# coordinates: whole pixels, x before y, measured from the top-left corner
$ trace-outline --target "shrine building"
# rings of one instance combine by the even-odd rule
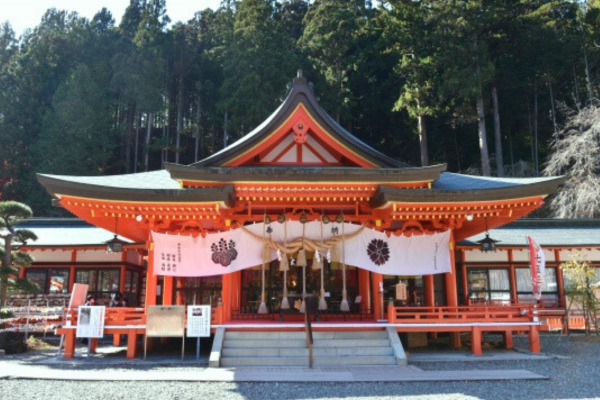
[[[97,261],[92,254],[107,254],[102,247],[66,246],[71,258],[64,272],[62,290],[68,293],[74,283],[86,283],[102,301],[116,288],[127,297],[131,307],[211,304],[213,330],[266,332],[270,331],[297,330],[306,306],[303,301],[312,297],[318,304],[318,322],[313,322],[313,330],[381,330],[378,325],[400,332],[450,333],[452,345],[460,345],[459,332],[472,332],[475,341],[480,338],[482,321],[508,336],[515,332],[529,332],[532,351],[539,351],[537,311],[564,309],[564,283],[557,265],[566,258],[566,248],[547,248],[547,284],[534,311],[525,240],[492,253],[498,238],[489,234],[537,209],[565,179],[561,177],[519,179],[472,176],[446,172],[446,164],[414,168],[376,150],[351,135],[321,108],[311,86],[300,73],[280,107],[256,129],[222,150],[192,165],[166,164],[164,170],[116,176],[79,177],[38,174],[38,179],[57,204],[87,223],[114,233],[117,250],[109,255],[113,262]],[[91,260],[85,268],[74,270],[81,257]],[[44,268],[38,264],[27,271]],[[475,343],[474,354],[482,351]],[[39,253],[45,249],[31,247]]]

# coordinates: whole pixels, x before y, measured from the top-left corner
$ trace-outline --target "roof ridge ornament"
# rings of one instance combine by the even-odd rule
[[[300,84],[307,85],[307,81],[306,78],[303,77],[303,74],[302,69],[298,69],[297,72],[297,77],[293,79],[293,84],[295,85]]]

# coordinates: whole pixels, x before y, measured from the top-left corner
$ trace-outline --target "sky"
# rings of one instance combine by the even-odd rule
[[[46,10],[50,8],[56,8],[61,10],[76,11],[79,15],[90,19],[105,6],[111,12],[118,26],[121,17],[129,4],[130,0],[0,0],[0,22],[9,21],[17,36],[21,35],[25,29],[37,26]],[[208,8],[217,9],[221,0],[166,0],[167,15],[171,18],[172,23],[179,21],[186,21],[192,18],[196,12]]]

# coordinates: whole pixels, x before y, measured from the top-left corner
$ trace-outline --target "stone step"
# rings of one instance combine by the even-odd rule
[[[247,366],[308,366],[308,350],[306,346],[306,334],[302,331],[281,331],[277,332],[225,332],[220,365],[224,367]],[[313,356],[315,366],[358,365],[398,365],[387,331],[378,330],[376,331],[321,331],[313,332],[314,341]]]
[[[390,343],[388,339],[322,339],[318,340],[314,339],[314,347],[368,347],[390,347]]]
[[[224,348],[222,352],[222,357],[308,357],[308,348]],[[333,357],[338,356],[342,357],[357,356],[388,356],[393,355],[393,349],[389,346],[387,347],[362,347],[340,348],[314,348],[313,353],[314,357]]]
[[[343,365],[345,366],[352,365],[356,366],[367,365],[397,365],[396,357],[392,356],[360,356],[338,357],[314,357],[313,366],[339,366]]]
[[[253,331],[249,332],[233,331],[226,331],[225,336],[226,339],[302,339],[306,337],[306,333],[303,331],[291,331],[269,332],[259,332]]]
[[[367,356],[394,356],[393,350],[390,345],[382,347],[313,347],[313,353],[314,357],[333,357],[337,356],[342,357]]]
[[[304,357],[223,357],[221,360],[221,367],[227,367],[254,366],[308,366],[308,356]],[[370,365],[396,365],[396,360],[394,356],[353,356],[351,357],[314,357],[313,362],[313,366],[346,366],[351,365],[355,366]]]
[[[236,339],[240,338],[247,339],[253,338],[258,339],[284,339],[289,338],[304,339],[307,334],[303,331],[292,331],[270,332],[235,332],[227,331],[225,335],[226,339]],[[376,331],[313,331],[313,339],[333,339],[337,338],[346,339],[354,339],[367,338],[371,339],[378,338],[387,338],[387,333],[382,330]]]
[[[223,357],[221,360],[221,367],[261,366],[301,366],[308,367],[308,356],[304,357]]]
[[[299,348],[306,347],[306,339],[234,339],[229,339],[226,337],[223,344],[223,348],[293,348]]]
[[[384,330],[379,330],[377,331],[319,331],[313,332],[313,338],[316,339],[388,339],[387,332]]]
[[[301,348],[224,348],[222,352],[222,357],[308,357],[308,349],[305,347]]]

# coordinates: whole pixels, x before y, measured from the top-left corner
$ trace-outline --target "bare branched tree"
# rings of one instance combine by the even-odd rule
[[[567,109],[567,119],[564,127],[553,135],[552,148],[552,153],[544,170],[544,175],[566,175],[568,179],[550,204],[554,216],[558,218],[591,218],[600,216],[600,103],[596,102],[578,111]]]

